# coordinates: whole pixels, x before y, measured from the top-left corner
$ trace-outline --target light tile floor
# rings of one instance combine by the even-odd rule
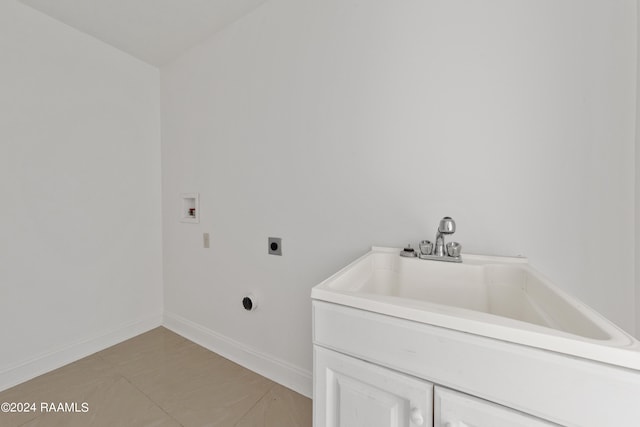
[[[80,360],[0,393],[0,402],[35,402],[38,410],[32,413],[0,413],[0,427],[55,427],[116,426],[131,427],[144,426],[225,427],[229,426],[250,427],[311,427],[312,409],[311,400],[238,365],[166,329],[161,327]],[[77,402],[81,411],[83,402],[88,403],[88,411],[84,413],[40,412],[42,402],[54,403]]]

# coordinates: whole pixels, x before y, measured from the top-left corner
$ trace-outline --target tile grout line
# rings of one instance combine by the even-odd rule
[[[234,423],[234,426],[237,426],[254,408],[275,388],[277,384],[276,383],[272,381],[273,383],[262,396],[258,399],[256,401],[253,405],[238,418],[237,422]]]
[[[113,365],[102,358],[98,352],[82,358],[76,361],[63,366],[52,371],[47,372],[29,380],[10,388],[11,389],[22,386],[22,385],[34,380],[37,378],[42,377],[49,374],[53,372],[85,359],[95,356],[101,361],[109,366],[113,369],[114,367]],[[19,423],[20,424],[14,424],[14,427],[22,427],[34,422],[45,417],[45,414],[40,412],[34,417]],[[116,373],[120,378],[122,376]]]
[[[154,400],[149,396],[142,390],[133,383],[132,383],[130,379],[125,376],[121,374],[118,374],[134,388],[144,395],[146,398],[156,406],[171,419],[175,421],[179,426],[184,427],[184,426],[180,421],[175,418],[162,407],[159,403]]]
[[[133,387],[140,392],[164,413],[182,427],[185,427],[182,423],[165,410],[165,408],[148,395],[133,382],[125,374],[121,373],[117,366],[103,358],[99,352],[95,354],[97,356],[106,363],[113,368],[117,375],[124,379],[126,381]],[[274,381],[268,380],[273,383],[264,393],[264,394],[260,396],[252,406],[240,416],[238,420],[234,425],[237,425],[252,409],[256,407],[259,402],[263,400],[268,393],[277,385]],[[180,338],[186,343],[191,343],[198,345],[183,337]],[[206,349],[208,351],[217,355],[216,353]]]
[[[19,427],[27,425],[29,423],[33,422],[43,416],[44,415],[40,414],[35,417],[21,423],[16,425],[16,427]]]
[[[151,402],[157,407],[171,419],[175,421],[180,427],[185,427],[180,421],[175,418],[169,413],[157,402],[153,399],[146,393],[142,390],[126,376],[122,373],[120,371],[117,366],[105,359],[98,353],[95,354],[106,363],[113,368],[116,374],[123,379],[136,390],[137,390],[141,393]]]

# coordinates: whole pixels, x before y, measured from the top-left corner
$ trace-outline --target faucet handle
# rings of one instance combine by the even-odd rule
[[[461,255],[461,251],[462,247],[460,243],[456,242],[450,242],[446,244],[446,247],[447,255],[451,257],[458,257]]]
[[[438,231],[443,234],[451,234],[455,233],[456,227],[455,221],[450,217],[447,216],[442,219],[439,224]]]
[[[420,253],[424,255],[431,255],[433,251],[433,244],[431,241],[427,240],[422,240],[419,245]]]

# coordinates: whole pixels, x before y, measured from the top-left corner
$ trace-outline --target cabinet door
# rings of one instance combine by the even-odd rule
[[[517,411],[474,397],[440,387],[435,387],[434,412],[434,427],[557,427],[557,425]]]
[[[433,385],[425,381],[409,376],[320,347],[314,345],[314,427],[431,427],[432,419]]]

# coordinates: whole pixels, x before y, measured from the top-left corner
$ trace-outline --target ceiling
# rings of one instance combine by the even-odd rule
[[[91,35],[152,65],[160,66],[175,58],[188,49],[262,4],[266,0],[20,0],[21,2],[79,30]]]

